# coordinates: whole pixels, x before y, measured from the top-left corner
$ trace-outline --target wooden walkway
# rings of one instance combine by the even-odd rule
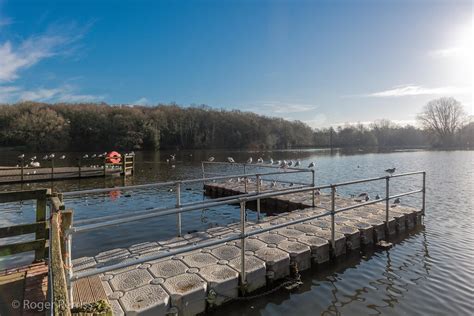
[[[245,245],[246,280],[245,293],[272,288],[283,280],[295,277],[295,272],[315,268],[363,248],[373,246],[380,241],[403,237],[422,223],[422,213],[419,209],[398,205],[391,205],[388,225],[386,221],[385,203],[378,203],[337,214],[335,218],[335,244],[331,245],[331,224],[330,217],[315,219],[247,237]],[[240,240],[205,248],[180,255],[135,265],[101,274],[101,282],[115,315],[165,315],[169,313],[183,315],[193,315],[205,312],[207,308],[219,305],[240,296],[243,286],[240,282]],[[167,240],[158,240],[103,252],[91,257],[84,257],[73,260],[74,272],[86,271],[119,263],[132,261],[136,258],[167,252],[187,246],[226,237],[240,233],[239,222],[225,226],[217,227]],[[246,221],[246,233],[295,220],[326,213],[331,206],[331,197],[327,195],[316,195],[316,206],[312,207],[312,193],[306,192],[262,200],[262,208],[275,215],[268,216],[257,222]],[[224,182],[204,185],[206,193],[215,197],[244,193],[244,184]],[[336,195],[336,204],[338,208],[361,203],[356,200]],[[76,292],[77,301],[81,303],[81,294]],[[247,185],[248,192],[256,189]]]
[[[33,315],[45,315],[46,309],[41,308],[48,303],[47,299],[48,277],[48,267],[43,261],[18,268],[6,270],[0,273],[0,303],[0,315],[22,315],[26,316]]]

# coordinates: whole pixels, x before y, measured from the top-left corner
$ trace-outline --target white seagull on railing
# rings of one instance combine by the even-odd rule
[[[251,164],[253,160],[252,157],[249,157],[248,161],[247,159],[247,163]]]
[[[299,161],[298,159],[295,163],[295,167],[297,167],[301,165],[300,159]]]
[[[315,163],[313,162],[311,162],[308,166],[308,168],[311,168],[315,167]]]
[[[386,169],[385,172],[391,175],[394,173],[395,173],[396,169],[397,168],[388,168],[390,169]]]
[[[257,161],[257,163],[263,163],[264,162],[262,157],[259,157]]]
[[[235,160],[231,157],[227,157],[227,161],[230,163],[235,163]]]
[[[210,162],[213,162],[215,159],[216,158],[212,156],[208,158],[209,163]]]

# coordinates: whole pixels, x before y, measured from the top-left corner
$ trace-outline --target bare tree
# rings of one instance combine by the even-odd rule
[[[444,97],[430,101],[426,104],[422,112],[417,117],[424,127],[425,128],[433,132],[437,137],[440,144],[444,146],[453,144],[455,134],[464,124],[466,115],[460,102],[451,97]]]

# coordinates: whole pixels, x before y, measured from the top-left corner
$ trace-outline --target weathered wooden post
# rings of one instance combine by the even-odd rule
[[[52,157],[51,160],[51,179],[54,179],[54,157]]]
[[[46,239],[46,212],[47,196],[50,195],[50,190],[44,190],[41,195],[37,200],[36,205],[36,222],[41,224],[37,226],[35,234],[35,240],[43,240],[42,245],[35,250],[35,261],[39,261],[45,259]]]
[[[106,172],[107,158],[108,157],[104,156],[103,165],[103,174],[104,178],[106,176]]]
[[[122,165],[122,174],[125,179],[126,175],[126,164],[127,154],[123,154],[121,155],[122,157],[122,161],[121,159]]]
[[[246,175],[244,178],[244,192],[247,193],[248,193],[247,188],[247,183],[248,179]]]
[[[336,187],[333,185],[331,185],[331,243],[332,249],[334,252],[336,248],[335,247],[335,201]]]
[[[73,303],[73,295],[72,284],[71,279],[73,274],[72,265],[72,252],[71,254],[72,246],[72,237],[70,231],[72,226],[73,214],[73,210],[65,210],[61,212],[61,230],[62,234],[61,239],[61,248],[63,261],[65,265],[65,269],[66,281],[68,291],[68,295],[71,307]]]
[[[20,162],[21,174],[21,180],[23,183],[24,179],[24,158],[20,158]]]
[[[312,192],[312,206],[315,207],[315,188],[314,190],[315,184],[315,170],[313,169],[311,170],[312,174],[312,185],[313,189]]]
[[[80,157],[76,160],[78,160],[78,175],[80,179],[81,177],[81,159]]]
[[[181,184],[182,183],[178,182],[176,184],[176,207],[179,208],[181,207]],[[181,224],[182,226],[181,219],[181,212],[178,212],[177,215],[177,221],[178,237],[181,237],[182,235],[182,229]]]

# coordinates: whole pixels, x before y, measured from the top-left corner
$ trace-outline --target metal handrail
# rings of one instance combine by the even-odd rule
[[[208,207],[234,203],[239,203],[241,215],[240,217],[241,229],[240,234],[232,235],[224,238],[187,246],[173,251],[168,250],[162,253],[155,255],[142,257],[129,262],[125,262],[93,270],[79,272],[71,276],[71,280],[74,280],[142,263],[167,257],[210,246],[218,245],[223,243],[240,239],[241,241],[241,280],[242,284],[246,284],[245,257],[245,238],[258,234],[323,217],[331,216],[331,243],[334,248],[335,242],[335,215],[342,212],[386,201],[386,224],[388,227],[389,217],[389,200],[418,193],[423,193],[422,208],[422,214],[425,215],[426,171],[420,171],[388,176],[364,179],[320,186],[312,185],[308,187],[268,192],[258,192],[235,198],[234,197],[212,203],[203,203],[198,206],[194,205],[184,206],[177,204],[177,207],[151,214],[144,214],[115,220],[104,224],[100,223],[71,228],[66,234],[84,231],[146,218],[181,213],[202,208],[206,205]],[[264,228],[257,229],[250,232],[245,232],[245,218],[246,202],[282,195],[304,192],[319,190],[331,188],[331,210],[327,212],[294,220]],[[336,188],[340,186],[380,180],[386,179],[386,197],[337,209],[335,204]],[[422,189],[407,192],[390,196],[389,193],[389,183],[391,178],[421,174],[423,174],[423,185]]]

